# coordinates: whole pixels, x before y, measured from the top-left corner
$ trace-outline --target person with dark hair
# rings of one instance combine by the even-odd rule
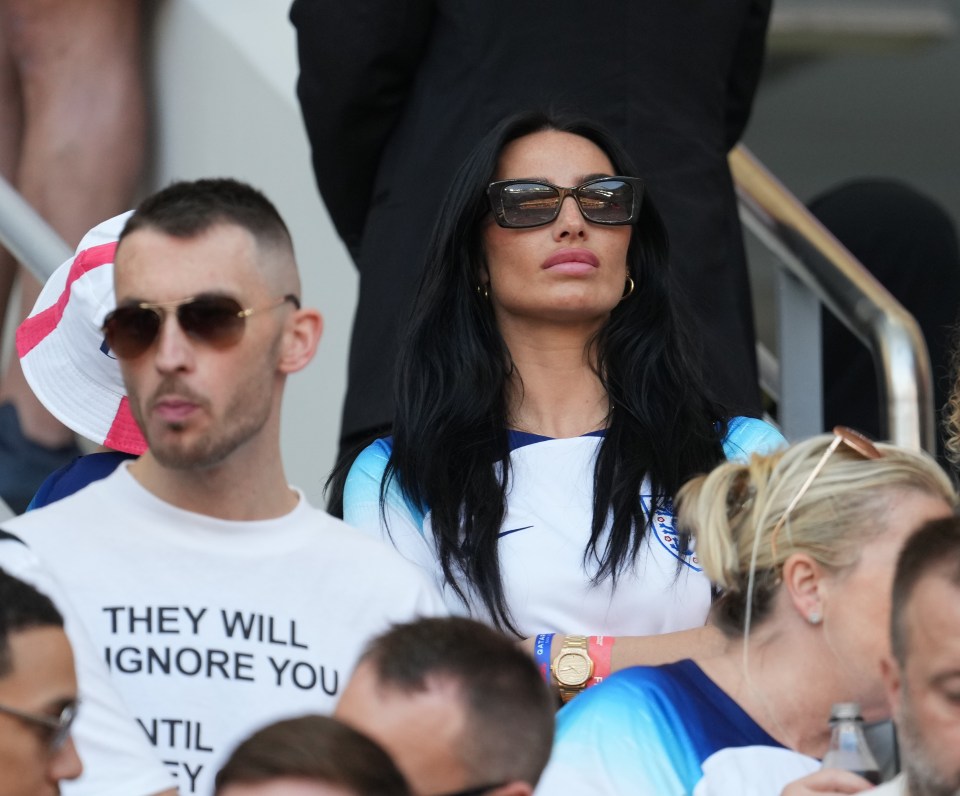
[[[410,792],[402,775],[387,753],[372,740],[335,719],[316,714],[276,722],[261,729],[239,744],[216,775],[214,796],[409,796]]]
[[[906,544],[900,556],[894,578],[890,621],[892,654],[883,661],[883,672],[898,736],[903,773],[874,792],[891,796],[953,796],[960,791],[960,715],[957,708],[957,694],[960,687],[960,518],[951,517],[927,523]]]
[[[50,599],[32,586],[0,569],[0,796],[41,796],[58,793],[58,782],[79,778],[83,767],[69,734],[78,706],[76,677],[70,644],[63,629],[63,618]]]
[[[537,796],[560,794],[771,794],[799,779],[810,793],[855,792],[871,784],[851,772],[818,768],[830,741],[829,715],[834,702],[858,702],[866,721],[883,720],[889,715],[880,668],[888,649],[889,598],[896,561],[903,544],[924,521],[952,515],[958,499],[947,476],[929,455],[890,445],[876,445],[852,430],[838,426],[834,434],[817,436],[770,456],[753,456],[747,464],[728,462],[684,485],[678,496],[678,521],[696,535],[698,557],[721,593],[712,620],[726,635],[720,653],[699,652],[672,664],[624,669],[572,702],[560,712],[553,754]]]
[[[309,365],[319,340],[322,320],[317,310],[300,307],[300,281],[290,236],[274,206],[256,189],[228,178],[176,183],[143,201],[125,225],[113,256],[115,305],[103,308],[102,330],[93,344],[107,346],[120,365],[128,407],[148,446],[141,456],[66,498],[8,521],[7,528],[21,537],[60,584],[97,656],[91,667],[107,665],[112,682],[154,746],[153,755],[164,762],[182,793],[210,793],[216,769],[230,748],[255,727],[308,710],[330,711],[366,640],[396,621],[444,611],[440,598],[418,570],[388,548],[313,507],[286,479],[280,448],[281,405],[287,377]],[[77,794],[136,793],[112,766],[112,746],[127,740],[97,733],[104,720],[95,698],[76,728],[89,770],[77,786]],[[95,755],[86,756],[85,740],[95,746]]]
[[[761,71],[771,0],[726,0],[721,3],[651,2],[647,0],[553,0],[549,5],[511,0],[432,2],[428,0],[293,0],[289,14],[297,33],[300,72],[297,92],[311,146],[315,179],[336,229],[356,263],[359,276],[358,304],[352,334],[347,395],[344,402],[341,443],[344,449],[379,428],[388,434],[394,411],[391,389],[402,326],[413,300],[440,201],[460,163],[501,119],[522,109],[552,104],[602,122],[627,148],[656,199],[670,235],[677,281],[691,296],[690,318],[710,366],[707,383],[736,414],[760,411],[749,283],[741,229],[727,156],[745,129]]]
[[[530,796],[550,755],[554,722],[554,701],[532,660],[504,635],[475,621],[460,617],[424,619],[396,626],[369,643],[338,704],[334,716],[376,740],[393,758],[417,796],[455,795]]]
[[[748,417],[727,418],[706,387],[685,330],[685,314],[668,266],[666,234],[652,201],[624,151],[601,127],[579,118],[534,112],[508,118],[491,131],[461,166],[443,202],[407,335],[401,348],[393,436],[376,441],[359,455],[347,476],[343,504],[346,522],[390,539],[405,556],[422,566],[444,590],[449,606],[527,638],[542,631],[646,636],[702,627],[710,602],[710,588],[692,549],[677,540],[670,500],[683,481],[724,459],[779,446],[784,438],[767,423]]]

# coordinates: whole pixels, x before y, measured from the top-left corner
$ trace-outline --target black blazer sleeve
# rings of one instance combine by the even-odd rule
[[[383,148],[401,112],[407,93],[422,56],[434,10],[433,0],[294,0],[289,16],[296,29],[300,70],[297,91],[312,151],[312,159],[317,185],[338,232],[356,260]]]
[[[740,33],[727,81],[726,142],[728,150],[733,148],[740,139],[746,126],[761,73],[764,59],[766,37],[771,10],[771,0],[751,0]]]

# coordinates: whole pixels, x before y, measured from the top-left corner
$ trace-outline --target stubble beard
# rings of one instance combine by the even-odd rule
[[[132,394],[130,404],[138,424],[143,430],[151,454],[159,464],[168,469],[184,472],[200,471],[215,467],[223,462],[234,452],[259,434],[269,419],[272,403],[268,385],[261,383],[235,393],[219,419],[210,415],[210,403],[197,395],[190,396],[212,418],[212,426],[198,436],[192,438],[188,423],[173,422],[165,424],[161,432],[155,434],[144,422],[139,402]],[[151,403],[159,396],[172,390],[160,387]]]
[[[897,723],[897,730],[903,766],[907,779],[908,796],[960,796],[960,771],[944,772],[937,767],[926,748],[926,743],[917,725],[908,694],[904,692],[901,698],[900,714]]]

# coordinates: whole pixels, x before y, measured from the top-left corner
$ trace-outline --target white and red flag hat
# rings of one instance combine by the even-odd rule
[[[31,313],[16,331],[16,346],[24,375],[37,397],[50,413],[79,435],[109,448],[139,455],[147,448],[146,443],[131,414],[118,362],[109,350],[101,329],[104,318],[115,306],[113,283],[113,260],[119,236],[132,210],[96,225],[83,237],[73,258],[62,264],[47,280]]]

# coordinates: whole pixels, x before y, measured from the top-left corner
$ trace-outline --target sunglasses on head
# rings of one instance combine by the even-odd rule
[[[77,714],[79,705],[77,701],[71,701],[64,705],[57,717],[47,715],[31,713],[7,706],[0,705],[0,713],[7,714],[27,723],[42,728],[45,734],[45,742],[50,752],[56,752],[65,744],[69,736],[73,722]]]
[[[574,198],[584,218],[593,223],[608,225],[626,225],[635,223],[639,215],[643,194],[643,180],[632,177],[613,176],[592,179],[574,187],[560,187],[545,181],[525,179],[515,179],[493,182],[488,186],[487,194],[494,217],[498,225],[507,228],[528,228],[548,224],[558,217],[564,199],[569,195]]]
[[[838,426],[833,429],[834,438],[828,446],[780,517],[771,534],[771,551],[773,559],[776,560],[778,535],[786,523],[789,517],[806,494],[814,481],[824,468],[831,457],[842,444],[868,461],[883,458],[883,453],[876,447],[872,441],[859,432],[844,426]]]
[[[175,312],[177,322],[185,334],[193,339],[216,348],[226,348],[238,343],[243,335],[247,318],[258,312],[274,309],[288,302],[300,309],[299,299],[291,293],[262,308],[244,308],[235,298],[218,295],[203,295],[170,302],[136,302],[119,306],[106,316],[102,329],[109,347],[119,359],[130,359],[138,357],[147,351],[157,339],[166,313]]]

